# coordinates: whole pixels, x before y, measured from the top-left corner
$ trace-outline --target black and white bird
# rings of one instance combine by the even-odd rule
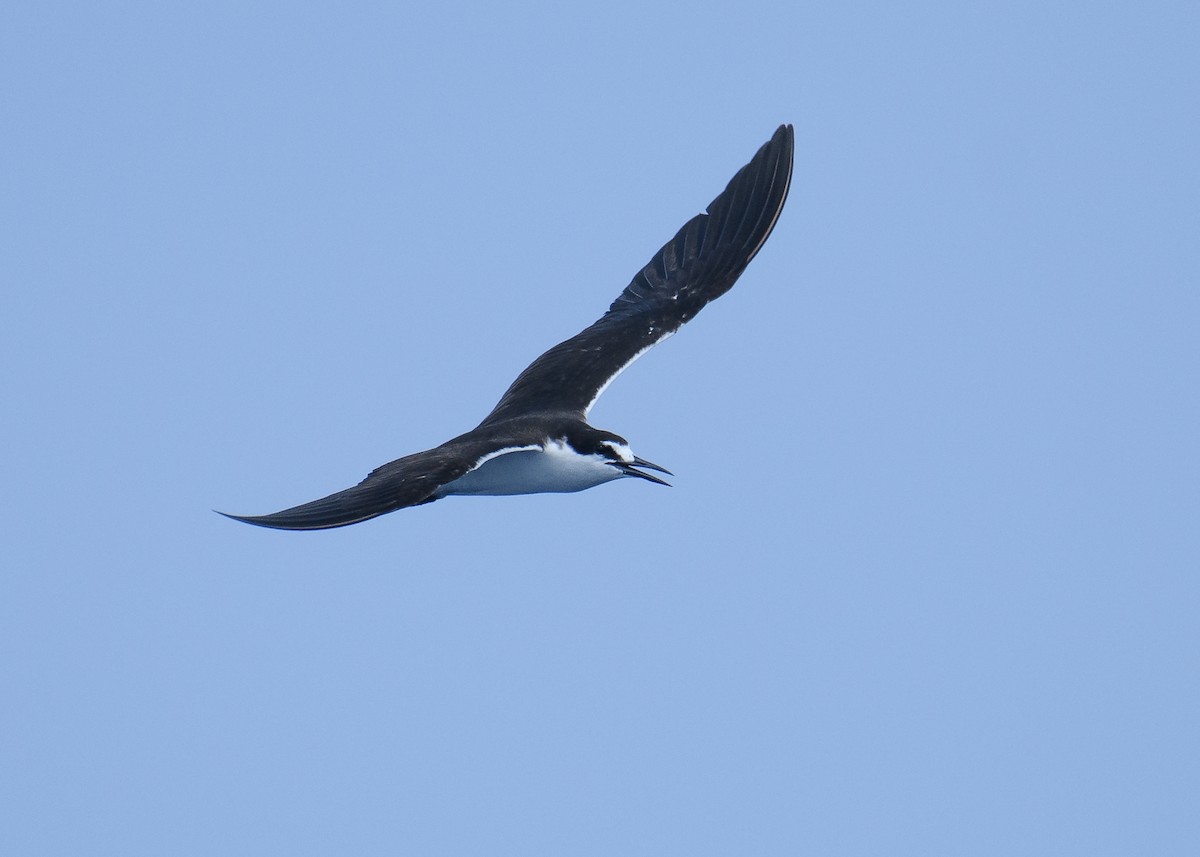
[[[791,178],[794,142],[792,126],[783,124],[702,213],[692,218],[648,263],[595,323],[541,355],[519,375],[485,419],[475,428],[432,449],[403,457],[375,469],[358,485],[317,500],[265,516],[225,516],[253,525],[290,530],[326,529],[357,523],[403,508],[428,503],[451,495],[509,495],[548,492],[575,492],[621,478],[636,477],[660,484],[669,484],[646,470],[672,475],[666,469],[636,456],[624,437],[590,426],[586,417],[600,395],[625,368],[694,317],[707,304],[729,290],[766,241],[784,206]]]

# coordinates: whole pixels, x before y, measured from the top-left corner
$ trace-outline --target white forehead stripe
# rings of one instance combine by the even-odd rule
[[[606,440],[601,442],[602,445],[610,447],[621,461],[627,464],[632,464],[634,460],[632,452],[628,445],[619,443],[615,441]]]

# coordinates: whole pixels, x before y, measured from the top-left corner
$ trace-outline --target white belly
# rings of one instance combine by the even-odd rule
[[[519,450],[500,454],[486,460],[476,469],[439,489],[438,496],[463,495],[504,495],[577,492],[622,477],[622,473],[600,456],[579,454],[564,444],[552,441],[545,449]]]

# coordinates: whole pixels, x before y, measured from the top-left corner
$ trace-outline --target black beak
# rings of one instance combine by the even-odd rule
[[[612,462],[612,465],[625,475],[638,477],[670,488],[670,483],[650,474],[640,471],[635,467],[641,467],[657,471],[669,475],[673,475],[668,469],[635,456],[633,464],[628,464],[621,462]]]
[[[658,465],[638,457],[634,457],[634,465],[640,467],[663,473],[669,475],[674,475],[672,472]]]

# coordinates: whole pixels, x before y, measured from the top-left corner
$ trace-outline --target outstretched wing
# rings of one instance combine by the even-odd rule
[[[770,235],[785,202],[791,178],[794,142],[792,126],[782,125],[707,208],[707,213],[692,218],[645,266],[599,320],[575,336],[548,350],[521,373],[480,426],[497,423],[515,416],[542,411],[558,411],[585,417],[597,398],[624,368],[687,322],[708,303],[728,291]]]
[[[242,516],[219,513],[235,520],[259,526],[287,530],[313,530],[339,527],[360,522],[403,508],[433,501],[439,488],[463,475],[474,467],[484,451],[448,445],[398,459],[375,469],[358,485],[317,500],[272,514],[259,516]]]

